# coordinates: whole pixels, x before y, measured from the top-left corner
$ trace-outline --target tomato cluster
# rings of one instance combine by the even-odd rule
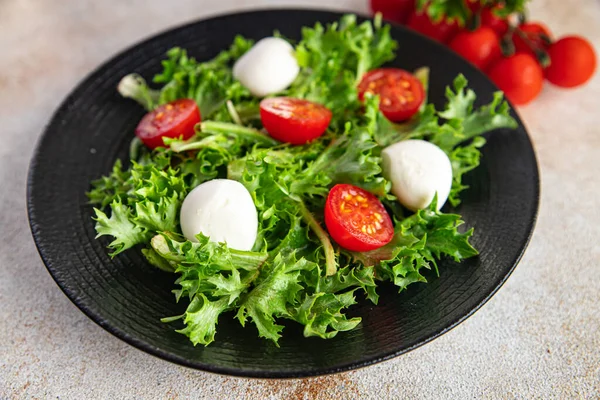
[[[595,52],[590,42],[579,36],[566,36],[554,41],[548,27],[538,22],[527,22],[522,18],[518,18],[520,24],[511,24],[511,16],[501,16],[502,4],[494,6],[482,6],[480,0],[465,0],[472,17],[462,26],[445,18],[435,22],[430,18],[426,9],[417,11],[414,0],[370,0],[371,11],[381,13],[384,19],[405,25],[416,31],[448,46],[487,74],[505,94],[508,99],[515,105],[527,104],[538,96],[542,89],[544,79],[557,86],[565,88],[577,87],[587,82],[595,72],[597,62]]]

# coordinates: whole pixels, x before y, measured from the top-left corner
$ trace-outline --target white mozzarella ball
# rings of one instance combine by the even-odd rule
[[[452,168],[451,163],[446,153],[437,146],[424,140],[406,140],[394,144],[382,150],[382,168],[386,177],[392,184],[392,192],[405,207],[414,211],[428,207],[437,192],[437,209],[441,208],[446,201],[450,192],[452,184]]]
[[[260,40],[246,53],[238,59],[233,68],[233,75],[237,79],[256,96],[261,97],[284,90],[292,83],[298,74],[300,69],[294,54],[294,49],[289,43],[282,39],[273,37],[268,37]]]
[[[257,237],[258,221],[257,211],[250,193],[242,184],[234,180],[222,179],[215,179],[201,184],[192,190],[186,197],[183,202],[180,213],[180,223],[183,234],[188,240],[197,242],[196,235],[201,233],[209,237],[212,242],[225,242],[229,248],[247,251],[252,249]]]

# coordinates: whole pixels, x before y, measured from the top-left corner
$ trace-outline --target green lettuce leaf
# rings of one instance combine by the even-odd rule
[[[166,60],[162,61],[163,71],[155,76],[153,82],[165,85],[160,89],[151,89],[143,78],[136,74],[131,74],[124,77],[119,84],[118,89],[122,96],[131,98],[135,100],[148,110],[153,110],[156,106],[179,99],[186,98],[194,99],[200,109],[203,120],[219,113],[220,120],[231,121],[225,105],[228,100],[238,103],[254,101],[250,92],[234,79],[231,69],[231,63],[240,57],[252,46],[253,42],[237,35],[230,48],[220,53],[212,60],[200,63],[188,55],[186,50],[177,47],[168,51]]]
[[[268,274],[242,299],[236,316],[240,322],[244,326],[249,316],[258,329],[259,336],[269,339],[277,343],[283,326],[276,323],[276,317],[284,317],[291,318],[291,314],[288,308],[298,304],[299,296],[304,287],[300,284],[302,271],[309,271],[317,266],[304,258],[296,259],[296,254],[293,252],[286,255],[278,254],[274,258],[272,266]]]
[[[330,293],[318,293],[305,297],[301,304],[294,310],[292,316],[294,320],[304,325],[304,336],[307,337],[315,336],[327,339],[334,337],[341,331],[347,331],[353,329],[361,322],[361,318],[356,317],[349,319],[340,310],[347,308],[356,303],[352,290],[338,295]]]
[[[421,210],[397,224],[394,237],[390,243],[378,249],[367,252],[357,253],[351,253],[352,257],[366,266],[376,266],[378,277],[392,281],[401,291],[413,282],[427,282],[420,270],[424,268],[429,269],[433,266],[437,270],[436,258],[438,260],[443,256],[448,256],[457,261],[477,255],[478,253],[469,242],[473,229],[460,233],[458,227],[464,223],[457,214],[446,214],[436,210],[438,202],[435,198],[429,208]]]
[[[183,321],[187,327],[176,331],[189,337],[190,341],[195,345],[200,344],[207,345],[214,341],[215,334],[219,316],[230,307],[226,296],[212,301],[207,298],[203,293],[199,293],[192,300],[183,317]]]
[[[95,226],[97,234],[96,238],[108,235],[115,239],[107,246],[114,251],[109,254],[113,257],[137,244],[144,243],[149,239],[150,233],[145,229],[130,221],[134,218],[129,208],[116,198],[111,204],[111,214],[110,218],[101,210],[94,208],[96,225]]]
[[[333,112],[333,119],[330,126],[335,130],[342,130],[346,122],[354,119],[361,105],[358,99],[356,85],[369,69],[375,68],[392,59],[397,44],[391,37],[388,26],[382,26],[380,18],[376,18],[374,22],[368,21],[358,24],[354,15],[346,15],[338,22],[324,27],[318,22],[313,28],[305,27],[302,31],[302,39],[296,47],[296,55],[301,68],[301,73],[286,93],[288,96],[303,98],[323,104]]]

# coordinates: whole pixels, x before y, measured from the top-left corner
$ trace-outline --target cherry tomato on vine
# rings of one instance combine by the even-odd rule
[[[439,21],[432,21],[426,11],[425,9],[421,11],[416,11],[412,13],[408,21],[408,27],[439,42],[446,43],[451,40],[454,35],[458,30],[458,24],[454,21],[449,23],[444,17]]]
[[[481,7],[479,0],[465,0],[466,5],[469,10],[470,10],[471,14],[475,14]]]
[[[201,117],[199,109],[195,101],[190,99],[179,99],[167,104],[162,105],[158,107],[144,116],[138,125],[135,131],[136,136],[148,147],[152,149],[165,146],[163,138],[181,138],[185,140],[191,138],[194,134],[194,126],[201,121]]]
[[[518,31],[514,32],[512,40],[515,47],[516,52],[521,52],[530,54],[536,56],[534,50],[532,50],[531,46],[542,50],[546,50],[549,45],[543,38],[551,39],[551,34],[548,28],[544,24],[537,22],[527,22],[520,25],[518,29],[522,35],[524,35],[528,42],[520,35]]]
[[[529,54],[523,53],[518,53],[509,57],[500,59],[499,61],[492,65],[488,75],[504,93],[507,98],[515,105],[522,105],[526,104],[538,96],[543,86],[543,72],[541,67],[535,58]]]
[[[500,5],[492,8],[487,7],[481,10],[481,25],[486,26],[494,30],[500,37],[504,35],[508,30],[509,26],[506,18],[498,16],[495,11],[504,7]]]
[[[489,65],[501,57],[502,53],[498,36],[494,30],[489,27],[483,26],[473,31],[463,31],[458,33],[450,42],[449,47],[482,70],[486,70]]]
[[[544,70],[546,79],[555,85],[567,88],[575,87],[581,85],[589,80],[596,70],[597,63],[595,51],[589,41],[579,36],[567,36],[555,42],[548,48],[548,52],[551,62],[548,68]]]
[[[373,13],[381,12],[384,19],[397,23],[404,24],[414,9],[415,1],[413,0],[370,0],[370,8]]]
[[[264,98],[260,104],[260,114],[263,125],[270,136],[280,141],[298,145],[306,143],[322,135],[326,130],[331,120],[332,115],[331,111],[321,104],[302,99],[283,97]]]
[[[380,101],[379,107],[383,114],[390,120],[394,122],[398,122],[406,120],[416,114],[424,100],[425,95],[422,83],[413,75],[409,72],[401,69],[393,68],[378,68],[365,73],[358,87],[359,98],[362,102],[366,93],[372,93],[380,96]]]
[[[347,184],[337,184],[330,191],[326,201],[324,213],[327,230],[335,242],[345,249],[352,251],[367,251],[376,249],[390,242],[394,235],[394,229],[391,219],[383,205],[376,196],[358,187]]]

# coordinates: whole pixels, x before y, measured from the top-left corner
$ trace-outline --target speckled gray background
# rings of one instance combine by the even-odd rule
[[[324,7],[365,12],[367,0],[313,0],[309,1],[241,0],[125,1],[113,0],[0,0],[0,389],[0,398],[121,399],[163,398],[242,399],[473,398],[600,398],[600,188],[598,176],[600,172],[600,79],[598,75],[584,88],[565,92],[547,86],[535,103],[519,110],[530,132],[538,154],[542,177],[542,194],[539,220],[532,242],[518,268],[497,295],[471,318],[436,341],[396,359],[353,372],[312,379],[282,381],[250,380],[220,376],[183,368],[145,354],[110,335],[87,318],[62,294],[41,263],[30,236],[25,207],[25,183],[28,164],[37,137],[61,100],[85,74],[118,51],[147,36],[186,21],[232,10],[274,6]],[[556,34],[579,33],[591,39],[600,49],[600,2],[596,0],[534,0],[530,6],[532,17],[546,21]]]

